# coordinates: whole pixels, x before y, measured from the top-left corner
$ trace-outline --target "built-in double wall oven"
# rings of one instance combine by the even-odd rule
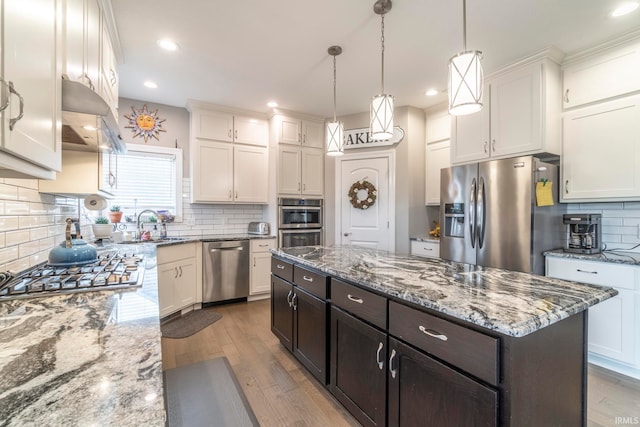
[[[278,227],[279,247],[288,247],[322,245],[323,243],[323,199],[308,199],[278,198]]]

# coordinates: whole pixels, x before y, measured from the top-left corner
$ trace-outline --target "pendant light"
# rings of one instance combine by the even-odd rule
[[[332,46],[328,48],[328,53],[333,56],[333,111],[334,109],[333,121],[327,122],[326,135],[327,155],[332,156],[338,156],[343,155],[344,135],[344,129],[343,122],[337,121],[336,116],[336,56],[342,54],[342,48],[339,46]]]
[[[393,135],[393,119],[394,99],[392,95],[384,94],[384,15],[391,10],[392,4],[391,0],[377,0],[374,6],[374,13],[381,15],[381,41],[382,51],[381,84],[381,91],[379,95],[372,97],[370,109],[370,128],[371,138],[375,140],[389,140]]]
[[[452,57],[449,62],[449,80],[448,84],[449,106],[449,113],[453,115],[464,115],[474,113],[482,109],[483,89],[483,72],[481,64],[482,51],[466,51],[466,0],[463,0],[463,51]]]

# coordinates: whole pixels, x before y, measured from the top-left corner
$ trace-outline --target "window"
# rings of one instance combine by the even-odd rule
[[[117,156],[117,189],[113,191],[114,195],[109,204],[110,206],[119,205],[123,214],[123,221],[135,223],[137,214],[145,209],[160,210],[166,210],[175,217],[175,221],[182,221],[182,149],[159,147],[151,147],[139,145],[129,144],[127,154]],[[108,174],[108,156],[104,156],[104,169]]]

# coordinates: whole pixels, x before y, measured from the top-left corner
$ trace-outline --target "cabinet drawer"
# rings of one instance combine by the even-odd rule
[[[632,266],[628,266],[610,263],[584,261],[562,258],[546,257],[547,276],[567,280],[575,281],[590,284],[626,289],[635,289],[640,277],[640,268]]]
[[[277,258],[272,257],[271,262],[271,272],[275,275],[280,277],[292,283],[293,279],[293,266],[291,263],[283,261]]]
[[[499,378],[499,338],[494,338],[409,307],[390,301],[389,306],[389,333],[424,351],[473,375],[493,385],[497,385]]]
[[[331,281],[331,302],[335,305],[382,329],[386,329],[387,311],[387,299],[383,297],[332,278]]]
[[[157,260],[158,264],[163,264],[177,261],[183,259],[196,257],[196,245],[200,243],[187,243],[183,244],[179,244],[167,246],[160,246],[156,247],[157,255]]]
[[[328,277],[318,273],[309,270],[295,264],[294,269],[293,280],[295,284],[308,291],[318,297],[324,299],[326,299],[328,295]]]
[[[275,248],[275,239],[250,239],[250,249],[252,253],[259,252],[267,252],[271,249]]]
[[[411,255],[424,257],[435,258],[439,258],[439,248],[440,246],[439,241],[411,241]]]

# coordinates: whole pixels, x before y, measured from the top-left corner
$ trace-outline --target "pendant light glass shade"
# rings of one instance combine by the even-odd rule
[[[371,101],[370,114],[370,124],[371,138],[374,140],[387,140],[393,136],[394,118],[393,120],[394,98],[392,95],[381,94],[373,97]]]
[[[392,6],[391,0],[377,0],[374,6],[374,12],[381,16],[381,93],[371,98],[370,111],[370,135],[373,140],[389,140],[393,135],[394,119],[393,121],[394,107],[394,98],[390,95],[384,94],[384,27],[384,20],[385,14],[391,10]]]
[[[327,123],[326,134],[326,154],[330,156],[338,156],[343,155],[344,135],[344,127],[343,122],[339,121],[332,121]]]
[[[328,53],[333,56],[333,96],[334,108],[333,121],[328,122],[325,130],[326,138],[326,154],[330,156],[338,156],[343,155],[344,145],[344,128],[343,123],[337,120],[336,115],[336,56],[342,54],[342,48],[339,46],[332,46],[328,49]]]
[[[478,51],[466,51],[458,54],[451,58],[449,64],[449,80],[448,84],[449,104],[449,113],[453,115],[463,115],[475,113],[483,108],[483,72],[481,64],[481,59],[482,53]]]
[[[465,115],[474,113],[482,109],[483,105],[483,72],[481,63],[482,53],[478,51],[467,51],[466,46],[466,0],[463,0],[463,51],[452,57],[449,62],[449,77],[448,81],[449,113],[453,115]]]

